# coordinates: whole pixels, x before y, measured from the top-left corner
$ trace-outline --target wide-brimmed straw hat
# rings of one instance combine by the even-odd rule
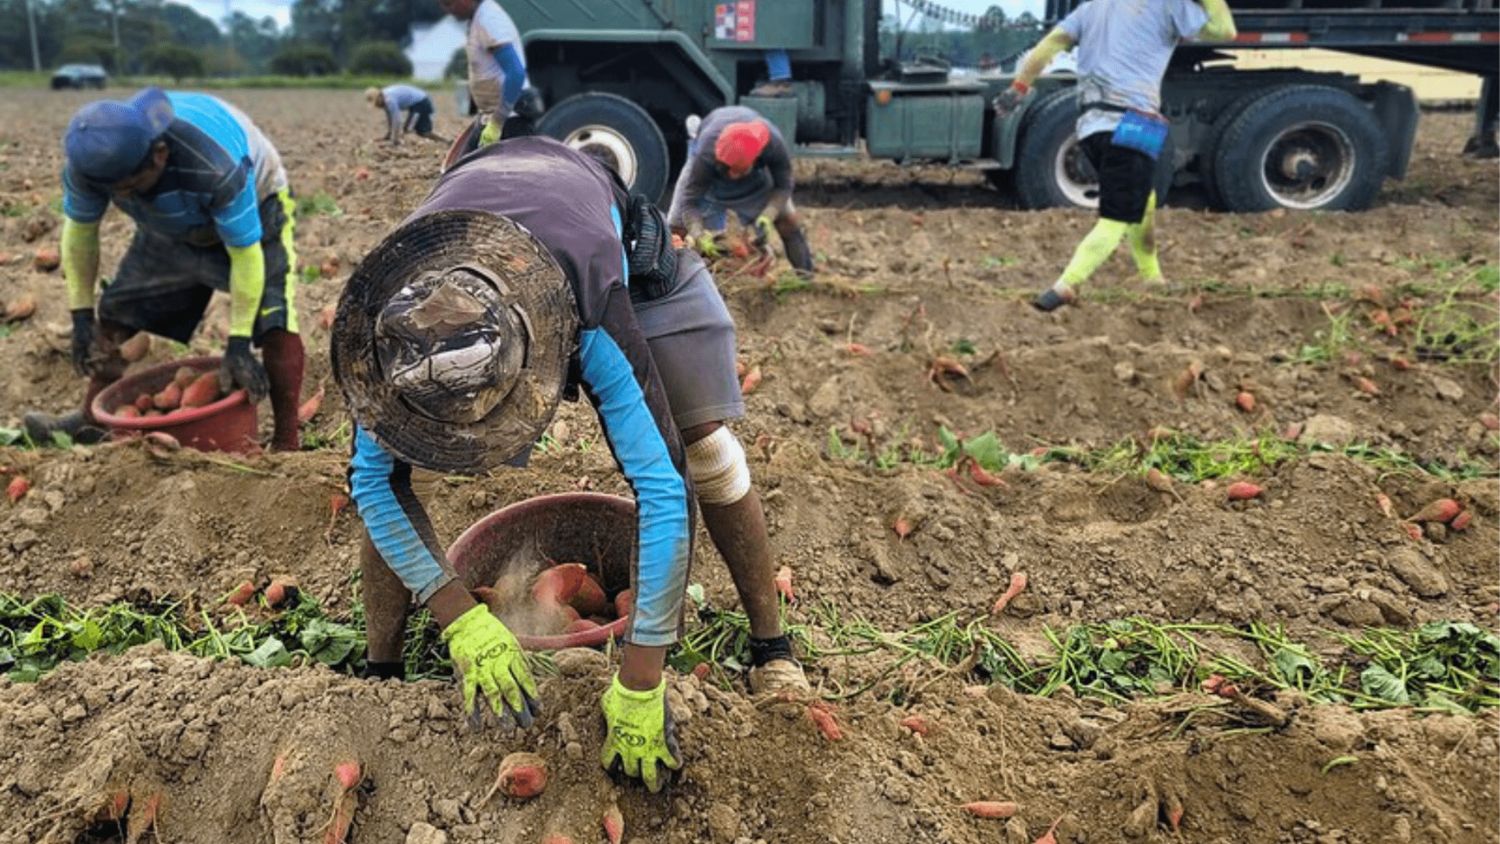
[[[531,233],[504,216],[475,211],[440,211],[409,221],[381,242],[359,265],[340,298],[332,331],[332,364],[336,381],[356,422],[390,453],[410,464],[435,471],[475,474],[509,463],[532,447],[550,422],[563,392],[580,325],[571,286],[553,256]]]

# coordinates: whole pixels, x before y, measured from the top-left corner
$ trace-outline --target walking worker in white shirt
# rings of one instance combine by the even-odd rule
[[[1237,31],[1225,0],[1092,0],[1074,10],[1025,57],[1013,82],[993,103],[1000,116],[1014,111],[1030,92],[1030,86],[1057,54],[1077,46],[1079,117],[1076,130],[1080,145],[1100,177],[1099,221],[1081,243],[1057,281],[1033,300],[1036,309],[1049,312],[1076,300],[1076,287],[1092,276],[1128,234],[1138,274],[1149,284],[1164,284],[1155,244],[1155,170],[1171,124],[1160,113],[1161,79],[1180,40],[1196,38],[1212,41],[1233,41]]]
[[[469,94],[484,123],[478,142],[478,146],[485,146],[501,139],[507,120],[514,115],[517,104],[528,87],[524,53],[518,29],[511,18],[495,0],[438,0],[441,7],[457,19],[467,23],[467,52]]]
[[[373,106],[384,111],[387,117],[388,131],[380,138],[399,145],[401,135],[412,130],[421,137],[443,143],[449,142],[433,132],[433,115],[435,110],[431,99],[425,91],[414,86],[402,84],[395,84],[382,88],[369,87],[365,91],[366,100]],[[406,115],[404,124],[401,117],[404,111]]]

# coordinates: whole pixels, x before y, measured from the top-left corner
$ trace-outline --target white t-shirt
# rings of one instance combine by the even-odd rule
[[[1077,135],[1081,138],[1103,131],[1114,131],[1122,116],[1119,111],[1087,108],[1094,103],[1151,112],[1159,111],[1161,81],[1179,40],[1195,37],[1209,19],[1206,12],[1193,0],[1089,0],[1058,24],[1077,44],[1078,97],[1084,109],[1077,123]]]
[[[480,113],[490,113],[498,108],[505,79],[504,72],[494,54],[495,49],[507,44],[512,44],[524,63],[524,53],[518,29],[511,18],[495,0],[482,0],[469,23],[466,47],[468,66],[470,96]]]

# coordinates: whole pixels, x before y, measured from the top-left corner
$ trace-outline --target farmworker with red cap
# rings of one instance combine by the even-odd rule
[[[688,249],[673,249],[664,219],[647,200],[629,195],[606,166],[549,138],[527,137],[498,142],[462,159],[441,177],[423,204],[364,259],[342,295],[333,329],[332,368],[355,421],[349,483],[367,535],[360,558],[368,637],[367,677],[400,677],[405,617],[413,598],[432,612],[460,676],[466,712],[529,726],[537,709],[537,689],[517,641],[505,624],[471,596],[446,559],[413,482],[414,469],[475,475],[505,466],[524,466],[566,392],[582,390],[596,410],[605,440],[636,497],[636,549],[630,584],[636,596],[618,672],[600,701],[607,727],[601,761],[660,789],[659,766],[681,767],[662,673],[668,648],[677,641],[693,548],[695,502],[726,559],[751,621],[752,685],[768,690],[808,688],[780,626],[764,517],[750,481],[743,448],[723,422],[744,413],[736,376],[734,325],[702,260]]]
[[[1054,310],[1075,300],[1075,287],[1090,278],[1128,234],[1136,269],[1144,282],[1164,284],[1156,249],[1155,224],[1157,163],[1170,131],[1169,121],[1159,113],[1161,80],[1179,41],[1201,35],[1208,40],[1232,41],[1237,33],[1226,0],[1110,0],[1092,0],[1080,5],[1024,57],[1013,84],[994,100],[994,109],[1002,116],[1017,110],[1029,94],[1032,84],[1058,54],[1077,45],[1079,115],[1076,132],[1082,149],[1099,177],[1099,221],[1078,246],[1071,260],[1053,285],[1033,299],[1033,306],[1042,311]]]
[[[279,154],[262,132],[240,110],[210,95],[146,88],[127,101],[96,101],[81,108],[70,121],[64,137],[62,264],[72,318],[72,363],[89,380],[82,408],[59,416],[33,412],[24,418],[26,432],[35,442],[49,443],[55,434],[67,434],[76,442],[95,442],[103,437],[89,409],[94,397],[125,372],[119,345],[141,330],[185,344],[195,332],[215,289],[230,295],[229,332],[220,377],[223,389],[244,388],[254,403],[269,395],[274,415],[273,450],[296,450],[299,446],[297,410],[305,365],[294,304],[293,204]],[[94,301],[99,265],[99,222],[112,203],[137,223],[135,234],[114,275]],[[255,356],[252,346],[260,346],[264,363]]]
[[[788,261],[802,273],[811,274],[814,268],[811,250],[802,229],[792,201],[793,179],[791,150],[777,127],[746,106],[729,106],[715,109],[701,120],[696,138],[689,145],[687,161],[678,178],[668,218],[671,227],[707,256],[717,253],[713,238],[704,228],[721,231],[725,228],[727,212],[734,211],[741,223],[754,226],[758,243],[766,243],[773,228],[781,237]]]

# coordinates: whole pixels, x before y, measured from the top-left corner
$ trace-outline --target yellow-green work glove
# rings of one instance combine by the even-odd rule
[[[461,677],[465,713],[476,720],[480,720],[475,705],[476,691],[482,691],[493,713],[505,721],[512,720],[523,729],[529,728],[540,708],[536,700],[538,692],[525,661],[523,652],[514,636],[486,605],[478,604],[453,621],[442,633],[443,640],[448,644],[450,656]]]
[[[485,122],[479,138],[479,147],[487,146],[500,140],[503,127],[503,121],[497,119],[493,116]]]
[[[600,701],[606,724],[606,729],[600,763],[608,771],[618,761],[626,776],[641,778],[652,793],[660,791],[663,783],[658,770],[658,763],[674,770],[681,769],[681,758],[665,696],[665,678],[651,691],[633,691],[622,685],[616,675]]]
[[[763,245],[767,243],[774,229],[774,221],[770,214],[763,213],[754,220],[754,227],[756,231],[756,244]]]

